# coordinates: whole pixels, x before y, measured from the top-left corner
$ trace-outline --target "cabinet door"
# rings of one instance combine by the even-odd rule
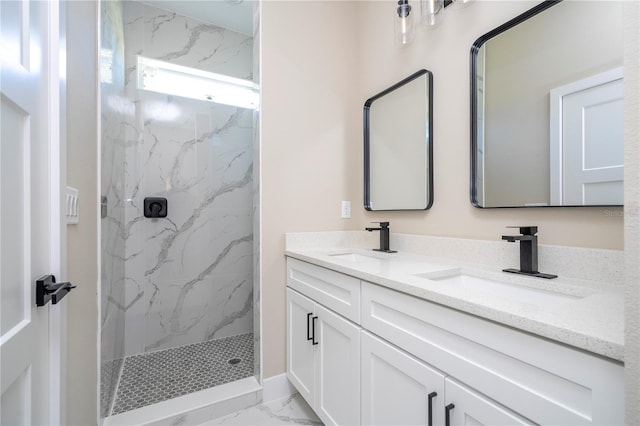
[[[316,361],[316,392],[314,409],[320,418],[325,424],[352,425],[360,425],[360,328],[342,317],[317,304],[316,311],[319,319],[315,329],[317,344]]]
[[[445,381],[445,391],[446,395],[445,402],[445,417],[449,416],[449,422],[446,422],[447,425],[471,425],[475,426],[484,425],[530,425],[534,424],[521,417],[483,396],[471,390],[465,386],[448,378]]]
[[[364,331],[361,334],[361,372],[362,378],[361,397],[362,405],[361,409],[362,425],[444,425],[444,375],[390,344]]]
[[[314,355],[315,349],[312,328],[314,321],[314,302],[291,289],[287,289],[287,319],[286,323],[287,353],[287,377],[307,402],[313,407],[313,397],[315,376],[314,371]]]

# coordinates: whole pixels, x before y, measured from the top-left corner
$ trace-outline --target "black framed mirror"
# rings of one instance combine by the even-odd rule
[[[432,100],[433,80],[431,71],[422,69],[385,90],[368,99],[364,105],[364,208],[371,211],[408,210],[422,210],[429,209],[433,202],[433,127]]]
[[[477,39],[471,49],[471,203],[481,208],[561,206],[617,206],[623,203],[623,147],[622,2],[545,1]]]

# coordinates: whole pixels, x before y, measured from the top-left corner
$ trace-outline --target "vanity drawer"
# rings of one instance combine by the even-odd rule
[[[355,323],[360,324],[360,280],[356,278],[292,258],[287,258],[287,285]]]
[[[540,424],[624,424],[624,372],[621,364],[480,318],[370,283],[362,282],[362,327],[393,343],[419,358],[530,420]]]

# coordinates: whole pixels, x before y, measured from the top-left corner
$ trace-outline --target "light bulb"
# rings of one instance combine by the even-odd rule
[[[395,18],[396,40],[401,46],[409,44],[413,38],[413,16],[411,13],[412,8],[409,4],[409,0],[399,0]]]
[[[422,21],[426,26],[431,27],[437,25],[440,19],[441,12],[444,8],[444,0],[421,0],[421,9]]]
[[[452,0],[452,6],[457,7],[455,8],[466,6],[474,0]]]

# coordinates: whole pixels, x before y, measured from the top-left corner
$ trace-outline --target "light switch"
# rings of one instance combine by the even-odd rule
[[[79,197],[77,189],[66,186],[66,224],[78,224],[79,220],[78,197]]]
[[[351,216],[351,205],[350,201],[342,201],[341,208],[341,218],[350,218]]]

